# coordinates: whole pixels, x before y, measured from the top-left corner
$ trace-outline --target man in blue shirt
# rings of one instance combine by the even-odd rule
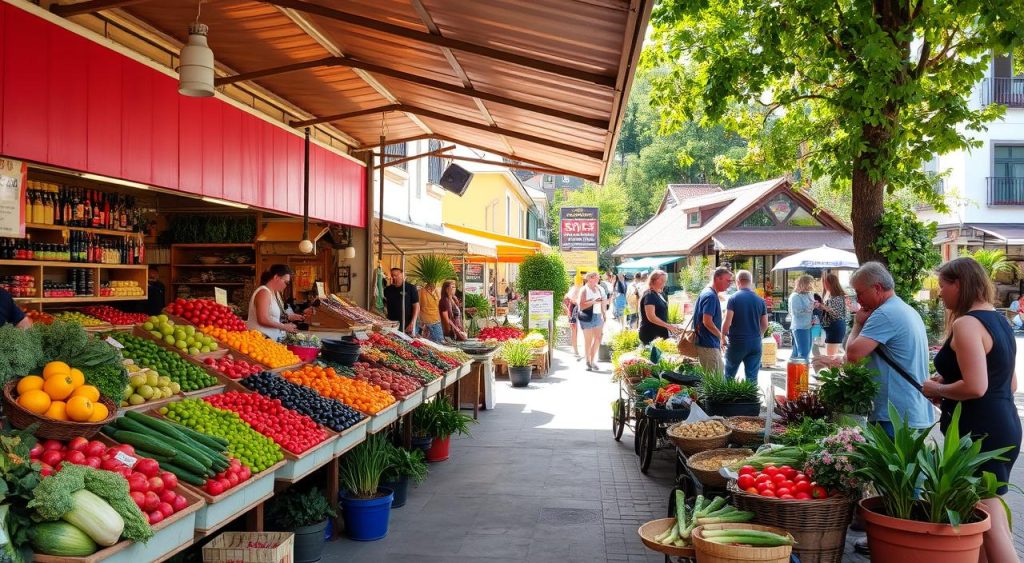
[[[714,270],[710,284],[699,295],[694,308],[694,324],[697,337],[697,344],[698,361],[702,367],[714,373],[721,374],[725,371],[722,356],[722,350],[725,346],[725,340],[721,331],[722,321],[722,311],[718,294],[727,289],[732,283],[733,276],[731,271],[724,267],[719,267]]]
[[[893,426],[888,414],[888,405],[892,403],[901,418],[914,428],[929,428],[934,422],[933,407],[921,392],[904,379],[889,363],[879,357],[876,352],[881,349],[919,383],[923,384],[929,377],[929,356],[926,329],[919,314],[894,293],[894,280],[885,267],[876,261],[863,264],[851,277],[850,283],[856,293],[860,309],[855,316],[855,322],[849,338],[845,359],[837,356],[830,361],[833,365],[858,361],[866,356],[871,358],[869,365],[880,372],[880,388],[874,399],[874,411],[868,419],[879,424],[892,436]]]
[[[765,301],[753,291],[752,273],[741,269],[736,276],[738,291],[731,296],[727,302],[727,311],[722,331],[728,339],[728,346],[725,353],[725,376],[729,379],[734,378],[741,363],[744,367],[746,380],[757,384],[762,354],[762,341],[763,335],[768,326],[768,317]]]
[[[4,289],[0,289],[0,326],[7,324],[11,324],[20,329],[26,329],[32,326],[32,322],[26,315],[17,305],[14,300],[12,295]]]

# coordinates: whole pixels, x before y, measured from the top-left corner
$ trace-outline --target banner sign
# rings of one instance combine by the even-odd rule
[[[25,224],[27,219],[25,215],[25,199],[27,188],[27,165],[22,161],[4,158],[0,158],[0,237],[25,238]]]
[[[594,207],[561,207],[560,212],[560,246],[559,250],[568,271],[573,274],[580,271],[596,271],[598,267],[599,241],[599,209]]]
[[[528,306],[529,312],[528,329],[549,329],[549,324],[554,317],[553,291],[530,290],[528,293]]]
[[[467,263],[464,267],[465,274],[464,285],[464,293],[484,294],[484,265],[477,263]]]

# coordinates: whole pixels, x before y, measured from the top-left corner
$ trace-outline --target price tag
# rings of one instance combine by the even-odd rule
[[[136,463],[137,463],[138,459],[121,451],[120,451],[115,455],[115,459],[125,465],[129,468],[133,468]]]
[[[315,284],[317,295],[320,299],[324,299],[326,297],[326,293],[325,289],[324,282],[315,282]]]
[[[355,331],[354,334],[355,338],[359,340],[368,340],[368,336],[366,332],[364,331]]]
[[[124,348],[124,346],[119,342],[112,337],[107,337],[106,340],[107,343],[119,350]]]
[[[413,339],[408,335],[404,332],[396,329],[393,333],[402,339],[408,342],[412,342]]]
[[[228,298],[226,290],[215,286],[214,290],[215,298],[215,303],[226,306],[228,305]]]

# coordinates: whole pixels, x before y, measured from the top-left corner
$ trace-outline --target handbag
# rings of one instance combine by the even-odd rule
[[[577,308],[577,312],[576,317],[578,321],[588,323],[593,321],[593,306],[583,309]]]
[[[697,316],[696,310],[691,318],[691,322],[689,327],[683,329],[677,342],[677,351],[683,356],[697,358],[697,334],[695,328],[695,320]]]

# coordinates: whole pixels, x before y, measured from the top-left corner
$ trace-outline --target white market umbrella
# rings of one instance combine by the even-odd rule
[[[778,261],[772,271],[795,269],[799,270],[818,269],[855,269],[859,267],[859,261],[854,253],[833,248],[826,245],[820,247],[807,250],[788,256]]]

